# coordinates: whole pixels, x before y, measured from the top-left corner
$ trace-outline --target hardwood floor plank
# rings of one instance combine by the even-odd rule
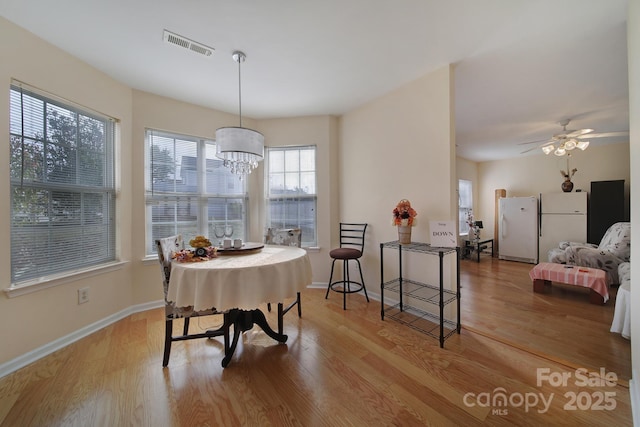
[[[630,342],[619,335],[609,332],[615,305],[615,287],[611,288],[610,300],[603,307],[588,302],[588,289],[554,283],[550,294],[533,294],[529,272],[534,265],[500,260],[486,257],[479,263],[463,259],[461,264],[462,324],[468,329],[529,351],[540,356],[546,356],[575,368],[584,366],[594,370],[603,367],[615,372],[626,384],[631,375],[631,365]]]
[[[577,368],[585,368],[595,375],[601,366],[612,372],[630,372],[630,342],[608,332],[614,299],[601,307],[588,303],[588,295],[559,288],[548,294],[533,294],[528,276],[529,265],[482,258],[481,263],[462,263],[462,333],[449,338],[441,350],[436,340],[390,319],[380,320],[380,302],[366,302],[362,294],[348,295],[348,310],[342,310],[342,299],[333,294],[325,301],[323,289],[310,289],[302,293],[303,318],[290,314],[285,317],[286,345],[276,343],[258,328],[244,333],[229,367],[222,369],[223,347],[221,338],[174,343],[168,368],[161,367],[164,330],[163,309],[137,313],[5,377],[0,379],[0,426],[139,425],[168,426],[196,425],[259,426],[452,425],[568,425],[632,425],[629,392],[624,378],[611,385],[576,385]],[[571,395],[593,399],[607,392],[615,410],[567,409]],[[548,373],[568,376],[567,384],[538,383],[540,369]],[[218,319],[192,320],[192,331],[216,327]],[[503,407],[492,403],[501,393],[515,400]],[[537,400],[526,408],[517,397]],[[269,323],[275,324],[276,314],[266,313]],[[182,328],[182,322],[175,322],[176,332]]]

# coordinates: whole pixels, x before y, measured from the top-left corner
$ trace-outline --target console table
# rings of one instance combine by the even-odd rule
[[[483,240],[465,240],[465,253],[470,254],[473,249],[477,254],[477,262],[480,262],[480,256],[483,251],[490,248],[492,258],[494,255],[494,239],[487,239]]]
[[[400,244],[397,240],[380,244],[381,280],[381,290],[380,294],[381,306],[381,319],[384,320],[385,312],[388,317],[439,340],[440,347],[443,348],[445,339],[456,333],[460,334],[460,249],[447,247],[435,247],[425,243]],[[439,257],[439,285],[433,285],[409,279],[403,277],[402,260],[402,252],[415,252]],[[384,248],[398,251],[399,276],[389,281],[384,281]],[[444,258],[450,256],[455,257],[456,269],[456,285],[455,290],[445,289],[443,270]],[[432,304],[439,309],[438,315],[410,305],[404,302],[404,298],[410,298]],[[398,293],[399,303],[386,308],[384,304],[384,290]],[[457,303],[456,312],[456,322],[444,318],[444,307],[453,302]]]

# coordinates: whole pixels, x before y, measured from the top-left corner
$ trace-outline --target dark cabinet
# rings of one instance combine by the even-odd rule
[[[592,181],[589,197],[588,230],[587,239],[589,243],[599,244],[607,229],[613,224],[617,222],[625,221],[625,209],[624,180],[612,180],[610,181]]]

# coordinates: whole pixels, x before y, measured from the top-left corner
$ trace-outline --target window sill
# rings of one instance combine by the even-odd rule
[[[40,278],[27,281],[14,285],[4,290],[8,298],[13,298],[71,282],[122,269],[127,262],[121,261],[116,261],[111,263],[99,265],[91,268],[62,273],[61,274],[46,276]]]

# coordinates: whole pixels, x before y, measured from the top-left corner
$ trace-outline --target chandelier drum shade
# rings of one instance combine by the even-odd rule
[[[227,127],[216,130],[216,141],[217,147],[216,156],[223,161],[224,166],[230,168],[232,173],[239,174],[241,177],[250,173],[258,164],[263,159],[264,145],[264,138],[262,134],[256,131],[247,128],[237,127]]]
[[[241,86],[241,64],[246,59],[246,55],[242,52],[236,50],[233,54],[233,59],[238,62],[239,100],[239,127],[224,127],[216,130],[216,156],[223,161],[223,165],[228,168],[241,179],[252,171],[264,157],[264,136],[257,131],[242,127],[242,109]]]

